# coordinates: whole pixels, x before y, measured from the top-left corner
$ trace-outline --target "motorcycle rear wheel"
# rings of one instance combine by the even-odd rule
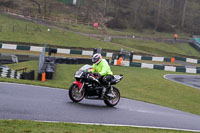
[[[113,107],[118,104],[118,103],[120,100],[120,93],[118,89],[119,88],[113,87],[113,92],[115,96],[114,98],[107,97],[104,101],[104,103],[108,106]]]
[[[70,99],[74,102],[79,102],[83,99],[85,95],[85,91],[83,89],[80,93],[79,90],[78,85],[74,84],[72,84],[69,90],[69,95]]]

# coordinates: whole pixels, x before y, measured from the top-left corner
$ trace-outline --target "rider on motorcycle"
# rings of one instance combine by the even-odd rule
[[[89,70],[95,74],[93,75],[99,76],[98,81],[99,79],[100,83],[104,86],[104,88],[102,92],[102,98],[107,90],[108,93],[106,94],[111,97],[113,97],[113,95],[111,91],[110,81],[113,79],[113,72],[112,72],[108,63],[104,58],[103,60],[101,54],[97,53],[93,55],[92,59],[93,65],[93,69],[91,70]]]

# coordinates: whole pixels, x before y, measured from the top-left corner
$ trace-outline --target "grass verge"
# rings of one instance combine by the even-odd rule
[[[67,123],[56,123],[38,122],[30,121],[12,120],[13,121],[7,120],[0,120],[0,132],[5,133],[123,133],[121,132],[128,133],[142,133],[146,132],[151,133],[187,133],[184,131],[167,130],[155,129],[136,128],[132,127],[119,127],[113,126],[93,125],[86,125]]]
[[[53,28],[28,21],[23,20],[14,18],[11,16],[0,13],[0,40],[4,41],[23,42],[43,44],[72,47],[96,48],[100,47],[104,49],[116,50],[120,50],[121,48],[132,51],[142,53],[147,53],[155,55],[163,56],[167,56],[171,57],[172,56],[179,55],[183,56],[185,55],[196,56],[200,58],[199,53],[193,48],[187,44],[172,44],[162,43],[151,41],[145,41],[130,39],[115,39],[114,38],[112,42],[104,42],[103,39],[96,39],[89,37],[84,36],[71,32],[64,30]],[[77,28],[76,30],[81,29],[86,29],[81,26],[73,26]],[[91,30],[95,30],[92,27]],[[52,29],[49,32],[48,29]]]
[[[107,28],[104,28],[104,29],[108,35],[115,35],[130,36],[135,35],[133,36],[138,36],[154,38],[165,38],[174,39],[174,35],[173,33],[169,33],[157,32],[150,30],[144,30],[141,32],[138,31],[133,29],[120,30]],[[97,34],[101,35],[102,34],[101,29],[98,29],[91,26],[80,24],[74,24],[68,23],[62,24],[56,23],[52,23],[53,25],[57,25],[57,26],[65,28],[70,30],[84,33],[93,34]],[[182,32],[178,32],[179,38],[183,38],[188,39],[190,38],[190,35]]]
[[[110,49],[119,50],[123,47],[118,46],[111,42],[104,42],[104,41],[88,37],[77,34],[64,30],[58,30],[58,29],[33,23],[33,22],[23,20],[14,18],[11,16],[0,13],[0,40],[19,42],[25,42],[34,43],[45,44],[63,46],[74,47],[95,48],[102,47],[100,48],[106,49]],[[52,29],[49,32],[48,29]]]
[[[164,43],[152,41],[139,40],[129,39],[113,39],[113,42],[131,48],[143,51],[144,52],[153,53],[154,55],[167,57],[182,56],[188,56],[193,57],[200,58],[199,54],[200,52],[195,49],[188,44],[184,43],[180,43],[174,44]]]

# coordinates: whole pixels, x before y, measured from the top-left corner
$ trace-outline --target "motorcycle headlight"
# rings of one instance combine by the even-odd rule
[[[77,71],[75,74],[75,78],[80,78],[82,76],[83,72],[81,71]]]

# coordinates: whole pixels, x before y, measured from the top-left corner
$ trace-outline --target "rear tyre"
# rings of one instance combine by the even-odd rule
[[[69,90],[69,95],[70,99],[74,102],[79,102],[83,99],[85,95],[85,91],[83,89],[80,93],[79,90],[79,89],[78,85],[74,84],[72,84]]]
[[[104,103],[108,106],[113,107],[118,104],[118,103],[120,99],[120,94],[119,90],[115,87],[113,87],[113,91],[114,97],[113,98],[109,97],[107,97],[104,101]]]

